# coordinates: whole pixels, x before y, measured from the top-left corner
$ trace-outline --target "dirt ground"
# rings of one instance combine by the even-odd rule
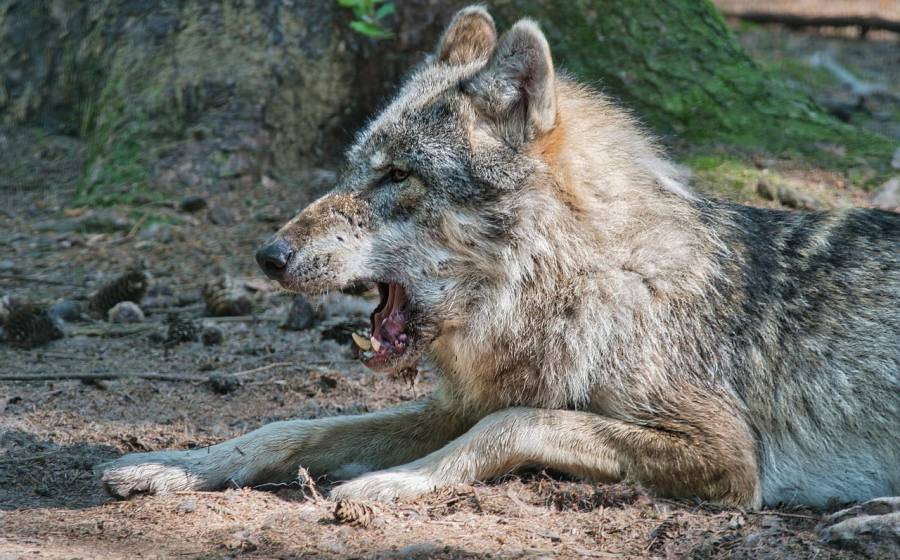
[[[814,531],[822,513],[804,510],[749,512],[725,510],[697,502],[657,499],[630,485],[593,485],[540,471],[520,473],[487,483],[437,492],[415,501],[375,506],[371,526],[357,527],[334,522],[334,504],[299,486],[141,497],[119,502],[105,496],[92,471],[93,465],[127,452],[206,446],[276,420],[372,411],[422,396],[432,387],[433,375],[425,370],[413,385],[368,371],[353,360],[343,326],[361,320],[374,304],[371,296],[335,294],[316,302],[319,318],[313,328],[297,332],[280,328],[293,298],[262,281],[251,256],[258,243],[308,201],[308,196],[267,180],[248,185],[229,179],[205,192],[172,192],[172,204],[87,210],[70,207],[85,148],[77,139],[18,128],[0,128],[0,295],[49,304],[62,299],[82,304],[95,289],[141,260],[152,275],[152,288],[142,304],[148,320],[139,327],[116,327],[95,319],[65,322],[66,337],[34,350],[22,350],[0,342],[0,374],[121,373],[192,374],[201,380],[172,382],[134,378],[93,381],[66,380],[23,383],[0,381],[0,558],[509,558],[530,557],[607,558],[857,558],[862,556],[820,544]],[[787,56],[799,60],[824,46],[869,79],[889,82],[871,60],[898,45],[755,28],[741,37],[756,56],[777,67]],[[868,196],[851,176],[776,160],[770,164],[796,188],[817,193],[831,205],[867,203]],[[225,273],[253,282],[254,314],[236,319],[206,318],[199,291],[204,283]],[[209,347],[195,341],[170,346],[160,341],[166,315],[174,314],[223,329],[224,342]],[[241,385],[223,394],[203,380],[214,374],[235,374]],[[193,214],[177,209],[182,196],[203,195],[210,206]],[[877,120],[887,133],[900,128],[897,109],[880,110]],[[310,181],[328,182],[327,171],[311,171]],[[746,202],[770,205],[777,203],[740,196]]]

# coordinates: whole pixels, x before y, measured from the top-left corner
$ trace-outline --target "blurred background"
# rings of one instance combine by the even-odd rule
[[[0,520],[0,554],[132,556],[150,548],[160,554],[259,555],[316,554],[329,557],[435,542],[412,556],[476,557],[494,551],[542,550],[573,557],[601,549],[624,555],[784,557],[799,554],[840,557],[814,538],[815,515],[746,517],[678,504],[663,507],[630,487],[608,490],[540,475],[449,497],[428,497],[416,516],[390,516],[376,539],[318,523],[325,507],[295,488],[274,494],[242,491],[226,505],[217,497],[162,497],[110,505],[90,472],[95,462],[131,451],[208,445],[273,420],[367,411],[414,398],[428,391],[434,378],[426,368],[415,380],[393,380],[369,372],[356,363],[348,340],[372,308],[370,293],[347,293],[311,302],[282,292],[259,275],[252,257],[256,246],[301,208],[333,185],[345,143],[431,49],[454,11],[469,2],[425,0],[230,0],[216,3],[165,0],[0,0]],[[745,203],[794,211],[866,206],[900,211],[900,0],[672,0],[665,2],[499,0],[487,3],[501,30],[526,14],[541,22],[559,66],[621,101],[660,137],[673,158],[691,172],[697,191]],[[547,513],[544,536],[536,535],[521,508]],[[263,510],[270,521],[248,525]]]

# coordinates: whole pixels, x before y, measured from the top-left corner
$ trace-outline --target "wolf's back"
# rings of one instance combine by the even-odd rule
[[[722,264],[726,277],[721,288],[727,295],[718,316],[730,315],[725,332],[732,355],[731,385],[748,407],[750,423],[761,436],[760,451],[764,493],[774,496],[795,496],[795,502],[825,504],[832,497],[891,495],[900,493],[900,469],[884,471],[880,466],[900,463],[900,439],[888,435],[900,433],[900,214],[859,208],[835,213],[788,213],[734,205],[721,205],[714,209],[716,228],[733,252]],[[821,453],[823,442],[830,454]]]

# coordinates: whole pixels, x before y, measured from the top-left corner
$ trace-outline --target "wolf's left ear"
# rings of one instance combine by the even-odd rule
[[[557,110],[554,67],[548,42],[536,23],[528,19],[522,19],[503,35],[487,66],[463,86],[463,90],[472,95],[479,108],[504,128],[506,133],[522,134],[526,141],[553,130],[556,123]]]
[[[456,14],[441,38],[436,49],[437,61],[452,65],[460,65],[465,64],[489,57],[496,45],[497,38],[495,25],[492,17],[483,7],[475,5],[462,9]]]

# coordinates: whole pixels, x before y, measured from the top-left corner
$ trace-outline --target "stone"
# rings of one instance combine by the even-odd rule
[[[207,202],[205,198],[201,196],[188,196],[183,198],[179,204],[179,209],[185,212],[193,213],[201,210],[207,207]]]
[[[143,311],[136,303],[129,301],[123,301],[118,303],[108,310],[107,315],[109,323],[125,324],[134,323],[140,323],[144,321],[145,317]]]
[[[184,514],[191,513],[195,511],[197,506],[196,500],[189,498],[184,500],[177,504],[175,508],[175,512],[179,514]]]
[[[884,183],[872,196],[871,201],[874,207],[884,210],[895,211],[900,211],[900,176],[892,178]]]
[[[232,212],[227,208],[220,206],[214,206],[209,209],[207,216],[210,223],[221,226],[229,226],[234,224],[235,218]]]
[[[298,295],[294,299],[282,327],[287,330],[300,331],[309,329],[316,323],[317,315],[314,309],[304,296]]]
[[[10,272],[15,270],[16,268],[15,262],[10,259],[4,259],[0,261],[0,272]]]
[[[885,497],[871,500],[834,513],[826,517],[817,529],[823,541],[833,546],[860,551],[871,557],[900,558],[900,497]]]
[[[76,301],[67,299],[61,299],[49,307],[48,314],[55,319],[69,322],[81,320],[84,309],[82,304]]]

